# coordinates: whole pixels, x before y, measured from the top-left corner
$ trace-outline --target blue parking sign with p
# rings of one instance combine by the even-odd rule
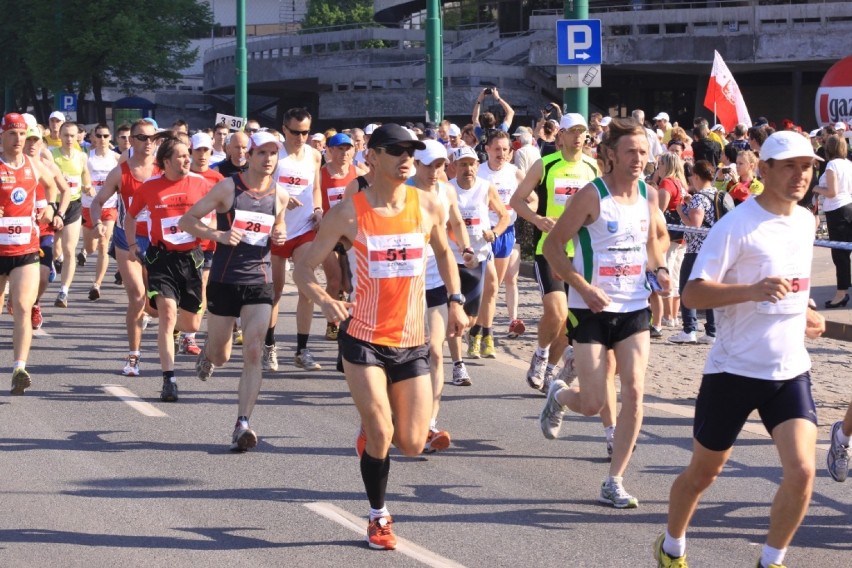
[[[556,25],[557,65],[602,65],[602,59],[601,20],[557,20]]]
[[[61,95],[60,106],[60,110],[64,112],[68,112],[69,111],[73,112],[77,110],[77,95],[72,93],[64,93]]]

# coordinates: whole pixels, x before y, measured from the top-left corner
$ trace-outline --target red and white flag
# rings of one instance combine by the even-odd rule
[[[711,74],[704,102],[704,106],[709,110],[713,111],[717,118],[717,122],[722,124],[729,133],[739,122],[750,126],[752,123],[741,92],[733,76],[719,53],[714,50],[714,60]]]

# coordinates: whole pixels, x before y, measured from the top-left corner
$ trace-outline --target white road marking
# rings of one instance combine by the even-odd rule
[[[323,502],[304,503],[306,508],[359,534],[363,539],[366,535],[366,524],[365,519],[360,518],[330,503]],[[397,551],[423,564],[436,568],[465,568],[461,564],[440,556],[412,542],[397,536]]]
[[[36,337],[51,338],[52,336],[48,333],[42,329],[34,329],[32,333],[34,337]]]
[[[167,417],[168,415],[164,413],[149,403],[145,402],[138,396],[128,389],[120,385],[106,384],[102,386],[106,392],[114,396],[145,416],[154,417]]]

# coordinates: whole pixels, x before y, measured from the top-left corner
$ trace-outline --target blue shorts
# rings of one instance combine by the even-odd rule
[[[50,268],[54,259],[53,246],[54,248],[54,234],[40,237],[40,249],[42,254],[40,256],[40,264],[46,267]]]
[[[113,243],[115,247],[125,251],[129,250],[125,232],[123,228],[116,225],[113,234]],[[150,244],[149,238],[143,237],[137,235],[136,240],[140,257],[144,256]]]
[[[496,238],[492,245],[493,256],[497,259],[507,258],[511,255],[515,242],[515,230],[514,225],[510,225],[506,231],[503,234]]]

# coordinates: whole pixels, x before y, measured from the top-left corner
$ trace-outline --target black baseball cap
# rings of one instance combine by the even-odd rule
[[[407,142],[411,143],[412,147],[418,150],[424,150],[426,146],[423,142],[418,140],[400,125],[393,123],[389,123],[383,125],[375,130],[372,134],[368,143],[369,149]]]

